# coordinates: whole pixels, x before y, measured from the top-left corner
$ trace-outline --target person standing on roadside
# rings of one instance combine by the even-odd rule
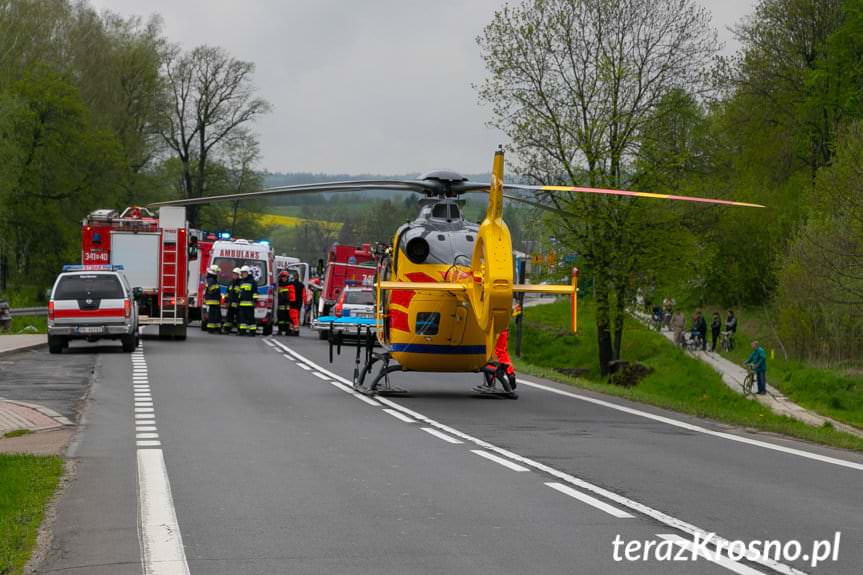
[[[288,273],[285,269],[279,273],[278,282],[277,307],[277,323],[279,334],[284,336],[289,335],[289,324],[290,320],[289,311],[290,295],[293,291],[289,279]]]
[[[678,310],[674,315],[672,321],[672,327],[674,334],[674,341],[676,345],[683,345],[683,335],[686,325],[686,321],[684,313]]]
[[[304,303],[305,295],[305,287],[303,283],[299,278],[298,274],[292,272],[291,277],[291,284],[293,287],[293,298],[289,303],[289,313],[292,330],[295,336],[300,334],[300,325],[302,308]]]
[[[698,310],[695,317],[695,323],[694,328],[701,340],[702,351],[707,351],[707,324],[702,312]]]
[[[245,265],[241,268],[241,277],[239,287],[239,297],[238,308],[240,320],[239,333],[241,335],[255,336],[257,331],[257,327],[254,315],[255,305],[258,294],[258,286],[249,266]]]
[[[221,307],[221,288],[218,279],[221,270],[218,265],[214,264],[208,268],[206,277],[205,298],[205,303],[207,307],[207,312],[206,331],[213,333],[221,333],[222,328]]]
[[[737,327],[737,319],[734,314],[733,310],[729,309],[727,315],[725,322],[725,331],[729,333],[729,349],[732,350],[734,349],[735,338]]]
[[[719,337],[721,331],[722,325],[722,321],[719,312],[714,312],[713,314],[711,326],[711,332],[712,340],[711,351],[715,352],[717,341]]]
[[[744,365],[750,365],[755,373],[757,384],[757,394],[762,395],[766,394],[766,379],[767,357],[766,352],[757,340],[752,342],[751,346],[753,351],[744,363]]]
[[[232,271],[232,281],[227,285],[226,302],[226,316],[223,325],[223,332],[227,334],[231,333],[238,323],[238,288],[240,277],[240,267],[235,267]]]

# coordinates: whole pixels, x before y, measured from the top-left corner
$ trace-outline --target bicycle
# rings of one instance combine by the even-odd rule
[[[726,352],[730,352],[733,348],[734,340],[733,341],[734,336],[733,332],[727,331],[723,331],[721,335],[720,347],[722,351]]]
[[[751,364],[744,364],[747,370],[747,373],[741,385],[744,397],[748,396],[753,395],[753,391],[752,391],[755,380],[755,372]]]

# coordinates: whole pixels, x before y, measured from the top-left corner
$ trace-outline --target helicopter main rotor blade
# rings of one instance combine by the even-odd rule
[[[760,204],[719,199],[644,192],[572,186],[554,186],[550,185],[538,186],[511,184],[504,184],[504,190],[548,191],[570,192],[633,197],[640,197],[700,203],[747,207],[765,208],[765,206]]]
[[[318,193],[343,192],[349,192],[373,190],[386,190],[421,193],[431,193],[437,190],[438,186],[431,182],[415,180],[358,180],[354,181],[332,182],[274,187],[252,192],[181,199],[151,203],[147,207],[201,205],[213,203],[239,201],[263,198]]]

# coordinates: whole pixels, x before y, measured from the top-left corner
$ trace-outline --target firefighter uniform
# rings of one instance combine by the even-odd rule
[[[286,274],[280,274],[278,281],[277,306],[277,324],[280,335],[288,335],[289,331],[289,323],[290,319],[289,312],[289,308],[290,296],[293,290]]]
[[[236,328],[239,322],[238,313],[240,273],[238,268],[235,268],[233,278],[227,289],[227,304],[226,317],[223,323],[223,329],[225,333],[231,333],[235,326]]]
[[[247,275],[239,280],[239,298],[238,302],[239,324],[238,330],[240,335],[256,335],[257,326],[254,314],[256,300],[258,296],[257,292],[258,288],[257,283],[253,276],[247,272],[243,272]]]
[[[289,309],[291,325],[291,329],[295,334],[299,335],[300,325],[300,317],[305,295],[305,289],[303,284],[299,279],[295,278],[291,283],[292,290],[288,292],[290,297]]]
[[[218,281],[218,276],[212,272],[207,273],[205,295],[205,303],[207,306],[207,320],[206,327],[207,331],[215,333],[220,332],[222,327],[221,308],[221,287]]]

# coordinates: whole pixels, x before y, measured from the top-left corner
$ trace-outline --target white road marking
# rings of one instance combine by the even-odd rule
[[[497,463],[514,471],[521,472],[526,472],[530,469],[512,462],[508,460],[482,450],[471,450],[471,452],[475,454]]]
[[[404,422],[409,423],[415,423],[417,422],[413,419],[396,410],[392,409],[383,409],[383,411],[396,418]]]
[[[367,396],[361,393],[351,391],[350,393],[357,399],[358,399],[369,405],[377,407],[382,407],[382,404]],[[339,383],[333,382],[337,385],[341,385]]]
[[[137,451],[140,524],[140,538],[141,556],[144,575],[189,575],[189,569],[178,524],[162,449],[144,449]]]
[[[612,501],[631,510],[649,517],[672,528],[693,536],[697,535],[703,539],[712,535],[714,543],[727,546],[729,541],[713,533],[611,491],[539,462],[504,449],[439,422],[401,405],[387,398],[379,397],[378,401],[411,416],[420,421],[457,437],[516,461]],[[348,385],[352,385],[350,381],[330,371],[280,343],[275,343],[298,360],[307,363],[316,369]],[[764,558],[755,562],[785,575],[807,575],[807,574],[783,563]]]
[[[454,444],[463,444],[463,442],[448,435],[433,428],[423,427],[422,430],[432,435],[449,443]]]
[[[706,553],[697,548],[696,552],[698,556],[707,559],[714,563],[741,575],[764,575],[763,572],[754,569],[730,559],[724,556],[720,556],[714,551]],[[658,534],[659,537],[665,540],[671,541],[675,544],[685,549],[691,553],[695,543],[675,534]]]
[[[134,417],[136,418],[134,419],[152,419],[155,417],[153,413],[135,413]],[[150,411],[153,412],[152,408]]]
[[[135,401],[134,405],[136,406],[134,407],[153,407],[153,402],[151,401]]]
[[[158,447],[162,444],[157,440],[141,440],[136,442],[137,447]]]
[[[313,375],[316,377],[325,381],[329,381],[330,379],[329,377],[321,373],[317,372],[312,372],[312,376]]]
[[[695,432],[798,456],[813,460],[863,471],[863,464],[836,458],[785,446],[723,432],[715,431],[693,424],[603,400],[579,394],[524,380],[519,380],[520,384],[559,395],[576,399],[663,423]]]
[[[617,518],[633,518],[634,516],[628,513],[606,503],[598,499],[561,483],[550,482],[544,484],[564,494],[588,504]]]
[[[154,432],[158,431],[156,426],[143,425],[140,425],[136,426],[136,432]]]
[[[133,395],[136,400],[140,399],[143,400],[145,399],[150,400],[152,399],[152,396],[150,392],[135,392]]]
[[[137,414],[145,414],[149,413],[150,414],[154,413],[154,408],[150,407],[143,407],[137,408],[138,407],[134,408],[134,412]]]
[[[305,364],[297,362],[296,365],[301,368],[305,370],[310,371],[311,369],[311,367]]]
[[[136,439],[157,439],[159,438],[159,434],[155,432],[139,432],[137,433],[136,434]]]

